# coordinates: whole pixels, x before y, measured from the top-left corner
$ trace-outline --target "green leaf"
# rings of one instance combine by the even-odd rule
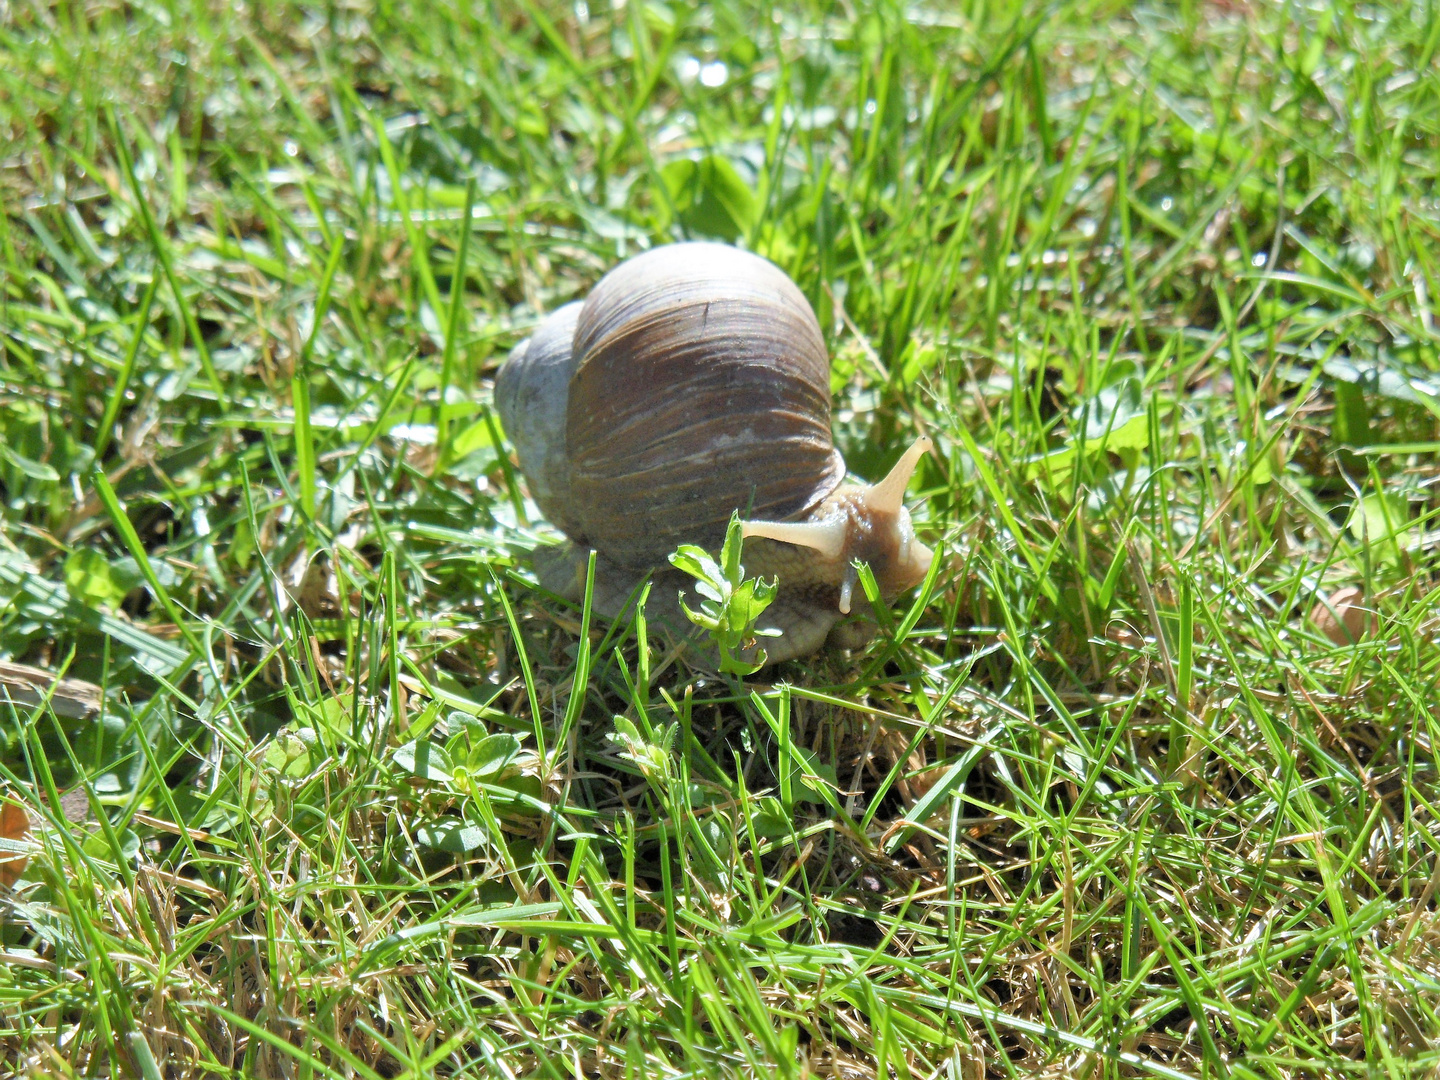
[[[86,837],[82,847],[86,854],[97,859],[108,860],[114,857],[115,851],[110,842],[103,831],[97,830]],[[141,846],[140,837],[132,830],[127,828],[118,831],[116,835],[121,856],[127,861],[133,860],[139,853]]]
[[[20,454],[4,442],[0,440],[0,458],[18,470],[28,478],[44,482],[58,482],[59,474],[53,467],[42,462],[35,461]]]
[[[723,544],[720,561],[724,569],[725,580],[735,583],[743,580],[743,568],[740,562],[743,540],[743,527],[737,514],[732,514]]]
[[[1105,452],[1122,454],[1149,446],[1150,428],[1143,385],[1139,376],[1127,375],[1104,387],[1072,415],[1075,422],[1084,421],[1083,438],[1071,438],[1068,444],[1047,453],[1030,457],[1023,462],[1026,479],[1031,481],[1044,477],[1057,487],[1067,485],[1082,448],[1086,458]]]
[[[506,806],[509,810],[528,814],[534,813],[540,800],[541,788],[539,778],[531,774],[518,773],[493,781],[483,781],[483,790],[493,804]]]
[[[1085,408],[1085,447],[1087,452],[1105,450],[1141,449],[1148,445],[1149,435],[1143,385],[1138,377],[1130,376],[1106,387],[1089,400]]]
[[[758,216],[758,199],[729,161],[716,154],[697,159],[683,159],[670,162],[659,171],[674,210],[682,226],[693,235],[719,238],[732,243],[753,228]]]
[[[74,551],[66,560],[64,566],[64,580],[70,596],[84,604],[105,604],[112,607],[118,606],[134,583],[121,580],[109,562],[98,550],[86,548]]]
[[[501,773],[519,753],[521,745],[517,737],[508,733],[499,733],[488,736],[471,750],[466,761],[467,768],[473,777],[489,777]]]
[[[778,592],[778,578],[767,582],[760,579],[751,579],[742,583],[735,591],[729,605],[731,628],[737,632],[744,633],[751,632],[756,621],[771,604]],[[754,630],[753,632],[762,636],[773,636],[774,632],[767,630]]]
[[[756,649],[753,661],[748,661],[735,657],[734,651],[740,643],[738,642],[721,647],[720,668],[722,672],[744,677],[758,671],[764,664],[767,655],[763,649]]]
[[[756,811],[751,818],[757,836],[767,839],[776,839],[789,836],[795,831],[795,825],[790,815],[786,813],[779,799],[772,796],[765,796],[755,800]]]
[[[719,581],[723,576],[718,563],[703,549],[694,545],[682,545],[668,558],[672,565],[701,581]]]
[[[478,450],[495,447],[490,424],[483,418],[471,424],[453,438],[450,448],[450,453],[455,459],[460,459]],[[444,413],[448,412],[448,408],[440,410]]]
[[[451,779],[452,766],[443,748],[427,739],[417,739],[400,746],[394,753],[394,762],[401,769],[418,778],[436,782],[448,783]]]
[[[486,832],[480,827],[457,818],[448,818],[442,820],[421,825],[415,829],[415,837],[421,843],[429,847],[454,854],[467,854],[484,846],[486,839]]]
[[[303,728],[296,730],[283,730],[277,733],[274,739],[267,745],[264,756],[265,763],[285,777],[292,779],[299,779],[309,774],[324,754],[323,747],[319,747],[317,735],[312,729]]]
[[[1058,488],[1066,485],[1073,471],[1079,454],[1074,446],[1066,446],[1049,453],[1034,456],[1023,460],[1025,480],[1033,481],[1045,476]]]
[[[1408,527],[1409,519],[1408,503],[1399,496],[1384,492],[1368,494],[1353,508],[1347,523],[1347,529],[1356,539],[1374,546],[1385,544],[1385,555],[1398,558],[1398,548],[1406,548],[1409,543]]]

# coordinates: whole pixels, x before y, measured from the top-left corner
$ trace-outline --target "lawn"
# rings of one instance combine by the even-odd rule
[[[0,820],[0,1071],[39,1076],[476,1077],[1421,1077],[1440,1069],[1440,335],[1440,9],[1425,2],[1000,3],[685,4],[674,0],[262,3],[0,0],[0,778],[9,807]],[[871,645],[728,677],[638,619],[612,625],[538,588],[530,552],[557,537],[531,502],[491,403],[496,368],[537,323],[629,254],[685,236],[728,239],[778,262],[816,307],[831,355],[835,439],[855,475],[876,480],[919,433],[936,442],[909,491],[936,572],[888,611]]]

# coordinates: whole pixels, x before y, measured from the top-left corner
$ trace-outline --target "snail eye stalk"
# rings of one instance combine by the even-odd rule
[[[866,507],[878,514],[896,515],[901,510],[905,492],[921,457],[933,448],[932,440],[926,436],[921,436],[909,448],[886,477],[866,490],[863,499]]]
[[[765,538],[813,549],[831,561],[841,559],[848,538],[845,517],[837,515],[817,522],[781,522],[747,521],[742,524],[742,536]]]

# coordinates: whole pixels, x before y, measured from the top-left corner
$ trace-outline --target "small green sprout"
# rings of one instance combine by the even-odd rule
[[[675,742],[679,727],[673,722],[662,726],[648,737],[639,730],[635,723],[623,716],[614,716],[615,732],[606,737],[618,747],[622,755],[636,765],[644,776],[663,793],[667,792],[674,777],[673,755]]]
[[[681,602],[682,609],[691,622],[707,631],[718,649],[722,672],[745,676],[757,671],[765,663],[765,652],[756,645],[756,638],[779,636],[778,629],[757,629],[756,622],[777,595],[778,580],[746,579],[740,560],[742,542],[740,517],[732,514],[718,564],[706,550],[694,545],[683,545],[669,557],[672,565],[696,579],[696,589],[702,598],[698,612]],[[741,655],[754,647],[749,659]]]

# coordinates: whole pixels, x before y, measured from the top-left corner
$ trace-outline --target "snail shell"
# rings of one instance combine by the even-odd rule
[[[496,385],[496,402],[538,504],[552,522],[578,543],[592,545],[618,565],[638,570],[660,564],[682,542],[713,544],[720,540],[733,511],[776,520],[803,514],[818,505],[843,480],[845,464],[831,441],[828,357],[817,319],[801,291],[780,269],[758,256],[722,244],[688,243],[655,248],[621,264],[603,277],[583,304],[567,305],[548,317],[502,369]]]
[[[653,249],[620,264],[603,277],[586,299],[554,311],[512,354],[496,378],[495,401],[533,496],[544,514],[580,547],[593,547],[612,565],[638,572],[666,565],[666,557],[681,543],[717,546],[734,511],[747,516],[745,561],[750,572],[781,576],[781,609],[792,626],[810,626],[791,647],[816,647],[849,604],[856,557],[869,560],[887,597],[917,582],[929,564],[929,551],[916,541],[900,497],[927,439],[913,447],[897,473],[871,488],[844,485],[845,463],[833,444],[830,426],[830,364],[818,321],[803,294],[784,272],[761,257],[718,243],[681,243]],[[829,614],[811,619],[811,607]]]

